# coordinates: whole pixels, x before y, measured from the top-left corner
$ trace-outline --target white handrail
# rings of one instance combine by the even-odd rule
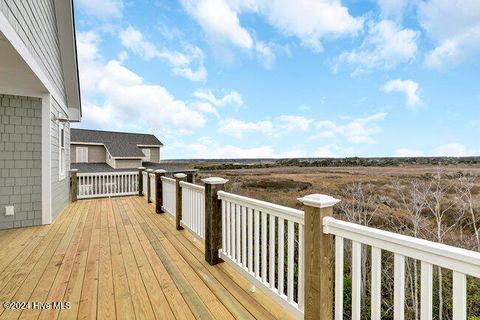
[[[188,229],[201,240],[204,240],[205,234],[205,187],[193,184],[187,182],[181,181],[180,184],[182,188],[182,219],[181,224],[183,227]]]
[[[155,177],[155,173],[149,173],[150,183],[150,201],[154,203],[155,203],[156,199],[156,190]]]
[[[165,177],[161,177],[162,183],[162,191],[163,189],[162,196],[163,210],[168,213],[174,217],[176,216],[176,183],[175,179],[173,179]]]
[[[194,184],[183,181],[180,181],[180,185],[184,188],[187,188],[192,190],[200,192],[204,192],[205,188],[204,186]]]
[[[230,193],[223,191],[218,191],[218,197],[220,200],[224,200],[237,203],[259,211],[267,211],[274,215],[302,225],[304,224],[304,212],[300,210],[278,205],[268,202],[242,196]]]
[[[325,217],[323,221],[324,233],[329,234],[333,234],[348,239],[354,240],[364,244],[403,255],[449,269],[461,272],[475,277],[480,278],[480,253],[467,250],[417,238],[351,223],[336,219],[332,217]]]
[[[466,319],[467,310],[466,279],[467,274],[480,279],[480,253],[429,241],[338,220],[332,217],[324,217],[323,222],[323,233],[335,235],[335,320],[343,319],[343,262],[344,239],[352,240],[352,319],[359,319],[361,312],[361,305],[360,301],[362,245],[371,246],[372,266],[371,289],[371,319],[380,319],[381,311],[381,251],[385,250],[394,253],[394,319],[403,319],[405,315],[405,257],[421,261],[421,276],[420,307],[422,319],[431,319],[432,312],[433,276],[433,265],[453,270],[453,319]]]
[[[222,202],[222,247],[219,251],[219,256],[226,262],[247,278],[254,285],[298,318],[303,318],[304,299],[303,282],[304,215],[303,211],[289,208],[270,203],[228,193],[220,190],[217,195]]]
[[[103,197],[118,196],[133,195],[138,193],[138,187],[137,183],[138,179],[138,172],[99,172],[97,173],[81,173],[77,174],[78,188],[77,195],[78,199],[96,198]]]

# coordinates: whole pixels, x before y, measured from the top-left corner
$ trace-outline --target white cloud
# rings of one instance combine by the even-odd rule
[[[454,143],[449,143],[451,144],[447,144],[437,147],[434,152],[434,155],[441,156],[452,156],[456,157],[465,156],[476,156],[480,155],[480,150],[477,150],[471,149],[462,144]]]
[[[189,45],[185,45],[185,53],[163,49],[163,50],[158,49],[153,43],[145,39],[142,33],[131,26],[119,32],[119,37],[123,46],[147,60],[154,58],[159,58],[170,65],[174,74],[184,77],[192,81],[204,81],[207,77],[207,71],[204,65],[204,56],[202,50],[197,47]],[[196,70],[193,70],[192,65],[196,65]]]
[[[256,51],[259,55],[265,68],[267,69],[271,69],[272,68],[275,61],[276,57],[272,49],[272,46],[268,44],[261,41],[257,41],[255,45],[255,49]]]
[[[193,94],[197,99],[204,100],[216,106],[232,105],[241,106],[243,105],[243,100],[241,94],[236,91],[231,91],[227,93],[221,98],[217,98],[211,90],[205,89],[197,89]]]
[[[455,65],[469,58],[480,55],[480,2],[477,0],[428,0],[420,3],[418,11],[419,21],[421,25],[425,30],[429,38],[435,43],[436,47],[431,51],[426,54],[426,65],[433,68],[442,68]],[[448,23],[446,23],[446,17],[448,17]]]
[[[405,9],[408,0],[377,0],[379,6],[381,11],[382,17],[388,19],[390,18],[396,21],[400,21],[402,18],[403,12]]]
[[[281,131],[287,132],[287,133],[292,131],[297,130],[305,132],[309,130],[311,121],[313,120],[306,118],[302,116],[284,115],[283,115],[276,118],[277,126]]]
[[[343,6],[341,2],[337,0],[299,0],[295,1],[283,0],[272,0],[263,2],[262,12],[267,16],[269,22],[278,29],[287,35],[299,37],[303,44],[311,47],[318,51],[323,49],[321,42],[323,38],[333,38],[348,35],[352,35],[363,29],[363,19],[354,17],[349,14],[347,7]]]
[[[99,1],[95,0],[77,0],[76,2],[81,9],[85,11],[89,15],[91,15],[101,19],[120,18],[122,16],[123,4],[122,0],[103,0]]]
[[[272,122],[268,121],[248,122],[236,119],[225,119],[220,121],[217,131],[221,133],[229,134],[238,138],[242,138],[245,133],[258,133],[266,135],[272,135],[274,131]]]
[[[80,76],[84,97],[84,124],[107,129],[144,128],[158,128],[176,130],[183,132],[203,127],[206,120],[203,115],[184,102],[175,98],[162,85],[145,83],[142,77],[123,66],[121,62],[116,60],[111,60],[105,63],[97,48],[100,40],[96,33],[78,33],[79,63]]]
[[[186,10],[200,25],[211,40],[230,43],[242,49],[252,49],[254,45],[254,40],[247,29],[240,24],[239,14],[247,12],[253,12],[265,16],[270,24],[286,35],[299,38],[303,44],[311,47],[318,51],[323,50],[321,42],[324,38],[332,38],[355,34],[363,28],[363,19],[354,17],[349,14],[347,7],[343,6],[339,0],[299,0],[295,1],[281,0],[264,1],[260,0],[234,1],[218,0],[182,0],[182,4]]]
[[[205,159],[210,159],[255,158],[288,158],[305,156],[301,150],[292,150],[284,152],[276,152],[273,147],[265,145],[251,148],[244,148],[232,145],[222,145],[209,137],[203,137],[198,139],[193,143],[190,144],[178,143],[178,147],[182,149],[182,153],[186,150],[188,153],[185,157]]]
[[[251,49],[253,45],[253,39],[247,30],[241,26],[239,21],[238,12],[234,11],[224,0],[180,0],[189,14],[193,16],[200,25],[207,35],[212,41],[227,42],[231,43],[236,46],[245,49]]]
[[[373,143],[377,142],[371,136],[381,131],[379,127],[375,125],[376,122],[384,120],[388,113],[380,112],[364,118],[357,118],[346,124],[340,125],[332,121],[319,121],[317,124],[318,133],[311,137],[311,139],[330,138],[338,136],[345,138],[348,142],[355,143]]]
[[[397,156],[402,157],[419,157],[424,155],[424,153],[423,152],[419,150],[415,150],[406,148],[400,148],[396,150],[396,152]]]
[[[357,67],[352,74],[354,75],[361,73],[374,68],[381,68],[390,69],[395,67],[399,64],[409,62],[415,58],[417,51],[418,32],[407,28],[403,29],[394,22],[387,20],[383,20],[377,23],[370,22],[368,25],[369,29],[368,34],[359,48],[348,52],[344,52],[340,55],[334,70],[335,72],[341,64],[346,63]]]
[[[416,82],[411,80],[407,80],[395,79],[396,80],[391,80],[386,83],[382,88],[383,91],[387,93],[395,92],[399,92],[405,94],[406,100],[407,105],[412,106],[417,106],[420,102],[420,98],[418,92],[419,88],[419,84]]]
[[[236,119],[225,119],[221,120],[218,128],[218,132],[228,134],[240,139],[247,133],[258,133],[274,137],[279,137],[294,131],[300,131],[305,132],[309,130],[311,120],[301,116],[286,115],[282,115],[275,118],[271,121],[267,120],[254,122],[248,122]]]
[[[356,156],[355,155],[353,148],[349,147],[350,148],[344,148],[339,146],[335,144],[331,144],[327,145],[318,147],[314,153],[314,157],[327,158],[348,157]]]

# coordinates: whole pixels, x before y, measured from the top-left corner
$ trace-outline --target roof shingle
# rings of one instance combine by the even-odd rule
[[[125,132],[118,132],[94,130],[78,129],[71,128],[71,144],[80,143],[103,143],[113,158],[124,157],[143,158],[144,155],[140,148],[136,147],[139,145],[152,146],[163,146],[163,144],[152,134],[131,133]]]

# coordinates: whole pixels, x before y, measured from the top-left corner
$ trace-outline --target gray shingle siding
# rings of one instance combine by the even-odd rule
[[[52,222],[69,202],[70,192],[69,172],[70,168],[70,127],[68,123],[65,123],[65,138],[67,165],[65,178],[60,180],[59,169],[59,124],[55,119],[60,112],[65,115],[57,101],[52,98],[51,114],[51,118],[50,122],[51,126],[51,180],[52,188],[51,186],[52,198]]]
[[[54,0],[31,1],[5,0],[0,0],[0,9],[9,22],[40,66],[61,95],[65,99],[65,90],[57,28],[55,14]]]
[[[42,104],[41,99],[37,98],[5,95],[0,95],[0,130],[1,134],[0,141],[0,229],[37,225],[41,224],[41,148],[41,112]],[[5,206],[13,205],[15,212],[14,216],[5,216]]]

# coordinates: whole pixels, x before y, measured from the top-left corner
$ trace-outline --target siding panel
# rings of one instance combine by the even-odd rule
[[[54,120],[59,112],[64,113],[56,100],[52,98],[51,115],[51,165],[52,201],[52,222],[70,201],[70,180],[69,176],[70,164],[70,125],[65,122],[65,138],[66,148],[65,152],[67,159],[66,177],[60,181],[59,168],[59,126],[58,122]]]
[[[23,1],[1,0],[0,9],[22,40],[30,52],[34,57],[45,73],[61,95],[65,100],[65,90],[57,30],[53,0],[31,1]]]
[[[0,229],[37,225],[41,224],[41,146],[41,110],[42,106],[41,99],[37,98],[5,95],[0,95],[0,224]],[[15,216],[4,216],[4,207],[14,205]]]

